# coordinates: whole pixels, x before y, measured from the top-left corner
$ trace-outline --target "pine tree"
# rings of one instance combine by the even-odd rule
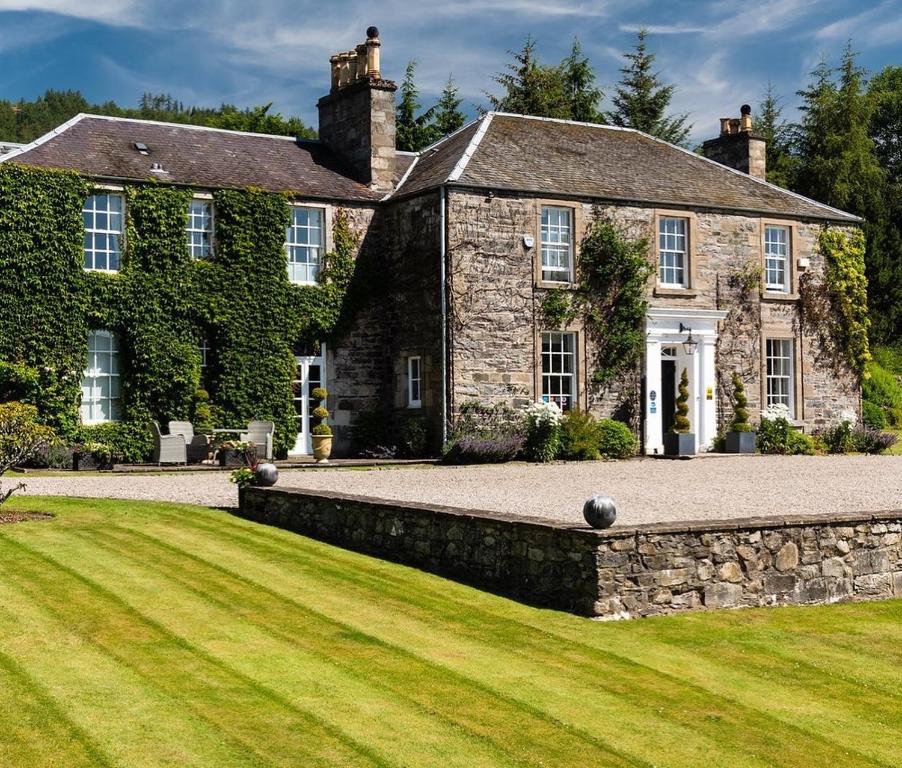
[[[515,61],[506,65],[507,72],[499,73],[492,79],[505,90],[501,96],[486,94],[494,110],[519,114],[569,119],[570,109],[565,94],[564,78],[560,67],[541,65],[535,54],[536,41],[529,36],[520,52],[509,51]]]
[[[620,70],[622,76],[613,99],[615,109],[607,115],[613,125],[633,128],[675,144],[686,144],[692,126],[687,124],[688,115],[668,115],[667,111],[676,86],[661,83],[658,73],[652,71],[656,56],[648,52],[646,41],[647,29],[641,28],[633,51],[623,54],[629,63]]]
[[[902,67],[888,65],[869,82],[868,93],[872,100],[873,110],[869,131],[875,146],[875,153],[886,175],[882,196],[885,204],[882,217],[874,223],[874,235],[867,261],[869,288],[869,304],[872,316],[872,338],[877,342],[897,341],[902,335]]]
[[[574,38],[570,55],[563,60],[560,68],[562,73],[564,89],[564,96],[568,106],[570,119],[584,122],[603,123],[604,119],[598,107],[603,95],[601,91],[595,84],[595,74],[587,57],[583,55],[582,49],[578,38]]]
[[[464,125],[466,118],[460,107],[462,100],[458,95],[458,89],[454,82],[453,77],[449,75],[448,80],[435,107],[434,118],[431,125],[432,133],[431,141],[435,141],[456,131]]]
[[[782,118],[783,109],[780,98],[775,95],[772,84],[768,81],[768,86],[759,108],[757,117],[754,122],[755,131],[766,140],[766,157],[767,181],[786,188],[791,188],[796,164],[792,152],[793,126]]]
[[[434,107],[419,114],[421,106],[419,100],[419,92],[414,80],[416,64],[416,60],[410,60],[407,65],[403,82],[400,89],[401,97],[396,109],[396,146],[399,151],[418,151],[431,143],[431,132],[429,128],[429,123],[433,115]]]

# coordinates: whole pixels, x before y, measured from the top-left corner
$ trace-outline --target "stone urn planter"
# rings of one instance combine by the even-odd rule
[[[754,454],[756,451],[756,432],[750,431],[731,431],[725,434],[725,443],[724,448],[726,453],[745,454]]]
[[[672,432],[664,435],[663,440],[665,456],[690,456],[695,455],[695,433],[687,432],[678,433]]]
[[[325,434],[317,435],[315,433],[312,437],[313,451],[314,457],[317,463],[326,463],[331,455],[333,436],[330,434]]]

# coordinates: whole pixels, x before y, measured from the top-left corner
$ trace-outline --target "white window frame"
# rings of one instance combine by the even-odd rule
[[[326,248],[326,237],[327,223],[326,208],[318,206],[294,204],[291,211],[291,221],[286,229],[285,248],[288,274],[290,282],[301,285],[316,285],[319,272],[322,266],[322,261]],[[302,233],[313,231],[317,228],[306,225],[299,225],[295,223],[295,214],[300,211],[307,211],[308,215],[315,212],[320,222],[320,241],[317,245],[301,240]],[[293,256],[298,255],[305,250],[315,252],[315,260],[299,261],[293,260]]]
[[[540,265],[542,282],[572,283],[573,279],[574,251],[574,210],[568,207],[542,205],[540,215]]]
[[[690,247],[690,220],[684,217],[660,215],[658,219],[657,241],[658,247],[658,277],[659,285],[664,288],[684,288],[688,286]],[[682,226],[681,232],[675,227],[671,230],[668,225],[677,222]],[[664,279],[680,275],[680,280]]]
[[[782,404],[787,405],[791,419],[795,417],[795,344],[791,337],[765,338],[765,368],[766,390],[766,404],[768,408],[775,405]]]
[[[792,230],[790,226],[771,224],[766,224],[764,238],[764,274],[766,291],[790,293],[792,254]],[[770,237],[772,231],[778,231],[784,234],[785,239],[782,243]],[[782,281],[770,279],[781,271],[783,277]],[[781,246],[785,252],[780,253]]]
[[[563,412],[574,408],[578,403],[577,357],[577,333],[566,331],[542,332],[540,341],[541,369],[541,401],[546,402],[556,402]],[[569,393],[565,393],[564,389],[569,389]],[[570,383],[565,387],[564,382]]]
[[[407,399],[409,408],[418,408],[422,407],[422,360],[421,356],[409,356],[407,359]]]
[[[82,424],[96,424],[120,421],[121,385],[120,360],[118,338],[111,332],[104,330],[92,330],[88,336],[88,351],[85,369],[83,373],[80,412]],[[98,394],[101,388],[102,379],[106,379],[108,395],[104,397]],[[101,338],[106,342],[103,348],[99,348],[97,343]],[[98,365],[105,357],[106,367]],[[92,394],[85,398],[86,390]],[[104,401],[107,405],[103,407]]]
[[[85,270],[112,273],[118,272],[121,265],[126,213],[124,195],[120,192],[103,189],[97,189],[85,199],[82,210],[82,218],[84,226],[83,258]],[[105,237],[107,241],[107,248],[96,248],[98,237]],[[119,211],[111,210],[110,203],[113,199],[119,200]],[[106,227],[98,226],[98,216],[107,216]],[[98,266],[98,255],[105,255],[105,266]],[[97,204],[101,198],[106,198],[105,208],[98,208]],[[118,217],[118,229],[112,226],[112,217]],[[116,263],[115,268],[109,267],[113,256]],[[117,245],[114,249],[109,247],[111,240]]]
[[[213,200],[205,197],[194,196],[189,203],[187,215],[186,233],[189,252],[193,260],[211,259],[213,255],[213,249],[215,226],[215,214]],[[193,209],[195,205],[201,205],[209,208],[209,228],[203,226],[205,213],[196,213]]]

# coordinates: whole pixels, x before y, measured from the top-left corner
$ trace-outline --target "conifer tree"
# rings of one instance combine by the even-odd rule
[[[595,84],[595,74],[588,59],[583,53],[579,40],[575,37],[572,45],[571,52],[563,61],[560,68],[562,74],[564,90],[564,96],[568,106],[570,119],[584,122],[603,123],[604,119],[598,107],[603,95],[601,91]]]
[[[466,118],[460,107],[462,100],[458,95],[458,89],[454,82],[453,77],[449,75],[448,80],[435,107],[434,118],[431,128],[433,134],[430,140],[435,141],[456,131],[464,125]]]
[[[515,60],[505,66],[507,71],[496,74],[492,79],[504,89],[501,95],[486,94],[494,110],[519,114],[569,119],[570,115],[569,105],[565,93],[564,79],[560,67],[542,65],[535,54],[536,41],[529,36],[520,52],[509,51]]]
[[[432,134],[429,124],[433,114],[434,107],[417,115],[421,106],[419,100],[419,92],[414,80],[416,64],[416,60],[410,60],[407,65],[403,82],[400,89],[401,97],[396,109],[396,146],[399,151],[418,151],[430,143]]]
[[[755,131],[766,140],[766,158],[767,180],[785,188],[792,186],[795,169],[795,159],[792,154],[792,125],[782,118],[783,108],[780,98],[774,93],[772,83],[768,82],[768,86],[759,108],[754,124]]]
[[[633,51],[623,54],[629,63],[621,69],[622,76],[613,98],[614,110],[608,114],[608,121],[614,125],[633,128],[675,144],[686,144],[692,126],[687,124],[688,115],[669,115],[667,111],[676,86],[661,83],[659,76],[653,69],[655,54],[649,53],[646,41],[648,30],[641,28]]]

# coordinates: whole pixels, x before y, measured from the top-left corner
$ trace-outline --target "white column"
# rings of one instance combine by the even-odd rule
[[[646,370],[646,394],[644,406],[646,415],[645,432],[645,453],[650,454],[663,453],[661,405],[661,342],[648,338],[646,344],[645,366]]]
[[[701,408],[703,415],[701,422],[702,426],[699,436],[699,450],[709,450],[717,434],[716,411],[716,373],[715,366],[716,336],[704,336],[699,347],[700,356]],[[709,390],[711,394],[711,400],[707,397]]]

